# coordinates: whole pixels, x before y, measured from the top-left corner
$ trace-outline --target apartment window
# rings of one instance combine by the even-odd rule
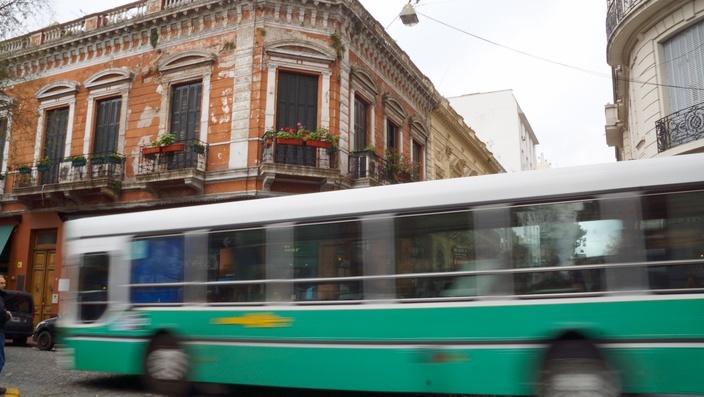
[[[299,122],[308,129],[317,129],[318,109],[318,76],[280,72],[278,78],[276,126],[278,130],[287,127],[296,127]],[[316,162],[316,149],[312,147],[285,145],[279,145],[276,150],[276,163],[315,166]]]
[[[95,132],[95,137],[93,153],[118,153],[118,144],[120,121],[120,112],[122,101],[122,97],[99,100],[97,106]]]
[[[367,141],[368,127],[367,128],[368,120],[368,106],[366,102],[355,96],[354,109],[354,150],[361,150],[368,145]]]
[[[420,180],[423,173],[423,146],[418,142],[412,139],[412,150],[411,154],[412,158],[411,159],[414,163],[418,164],[418,175],[414,175],[416,180]]]
[[[199,131],[202,101],[202,82],[198,81],[172,87],[171,108],[170,133],[175,135],[176,141],[181,141],[199,138]]]
[[[8,138],[8,118],[0,118],[0,166],[2,166],[4,161],[4,153],[5,143]]]
[[[683,31],[664,43],[665,68],[669,87],[670,107],[672,113],[691,107],[704,101],[700,89],[704,84],[704,21]]]
[[[399,130],[398,126],[391,121],[387,119],[386,140],[386,145],[387,149],[394,151],[398,151],[399,149],[398,140],[398,136]]]
[[[46,111],[46,118],[44,144],[42,158],[48,157],[50,161],[50,169],[41,172],[41,183],[44,184],[58,182],[59,168],[60,162],[63,157],[67,133],[69,109],[67,106],[63,108],[54,109]]]

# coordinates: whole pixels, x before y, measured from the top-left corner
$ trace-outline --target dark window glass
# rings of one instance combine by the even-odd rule
[[[367,127],[368,107],[366,103],[359,98],[355,97],[354,118],[354,134],[355,132],[354,149],[357,150],[361,150],[367,146]]]
[[[7,118],[0,118],[0,165],[2,165],[3,161],[4,149],[5,143],[8,137],[8,122]]]
[[[265,277],[265,256],[266,250],[264,230],[256,229],[252,230],[230,231],[211,233],[208,238],[209,252],[208,281],[217,282],[208,285],[208,302],[262,302],[265,298],[265,285],[262,281]]]
[[[93,322],[100,318],[107,308],[109,263],[109,256],[105,253],[92,253],[83,256],[80,263],[77,295],[80,321],[89,323]]]
[[[201,114],[202,94],[202,81],[190,83],[172,87],[171,116],[170,133],[175,135],[176,141],[181,141],[198,138]]]
[[[300,124],[310,130],[317,129],[318,89],[318,76],[279,72],[278,80],[276,126],[277,130],[287,127],[296,128]],[[316,166],[316,149],[311,147],[292,145],[276,145],[276,162],[282,164],[291,164],[311,166]]]
[[[93,153],[117,153],[120,121],[121,98],[113,98],[99,101],[97,103],[95,134]]]
[[[47,111],[46,116],[44,143],[42,158],[48,157],[50,161],[50,165],[45,169],[41,170],[40,175],[42,184],[51,183],[56,183],[58,180],[59,165],[64,153],[64,149],[67,131],[69,108],[61,108]]]
[[[398,151],[398,127],[391,121],[387,119],[387,125],[386,142],[388,150]]]
[[[644,229],[646,254],[649,261],[677,261],[677,264],[657,266],[649,268],[649,278],[650,288],[658,290],[692,290],[704,287],[704,265],[698,262],[704,257],[704,191],[646,196],[643,201],[643,217],[642,228]]]
[[[341,222],[299,226],[294,229],[294,245],[288,248],[293,254],[293,277],[295,281],[293,287],[292,300],[302,301],[317,300],[346,300],[362,298],[361,282],[357,280],[323,281],[317,281],[316,278],[333,278],[357,276],[362,276],[362,257],[361,228],[359,222]]]

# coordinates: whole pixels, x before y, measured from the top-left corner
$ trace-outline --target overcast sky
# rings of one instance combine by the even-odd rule
[[[421,0],[415,5],[420,23],[413,27],[404,26],[397,17],[407,0],[361,0],[362,4],[382,25],[422,72],[429,77],[441,94],[447,97],[483,92],[511,89],[541,144],[536,149],[555,167],[559,167],[615,161],[613,148],[607,147],[604,134],[604,105],[612,101],[610,70],[606,62],[606,37],[605,32],[606,2],[602,0],[506,0],[496,1],[474,0]],[[55,21],[63,22],[132,2],[132,0],[54,0]]]

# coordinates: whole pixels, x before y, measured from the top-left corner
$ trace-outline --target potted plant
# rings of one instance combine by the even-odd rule
[[[26,164],[22,164],[17,167],[20,174],[27,174],[31,173],[32,167]]]
[[[36,161],[37,170],[40,171],[46,171],[50,169],[51,161],[48,156],[44,156]]]
[[[152,142],[152,148],[157,146],[161,148],[161,152],[170,152],[183,151],[185,147],[184,143],[176,143],[176,138],[174,134],[170,133],[165,133],[167,134],[162,134],[159,138]]]
[[[305,129],[305,127],[299,122],[295,128],[289,127],[284,127],[276,132],[276,138],[277,144],[288,145],[303,145],[303,141]]]
[[[90,156],[90,163],[93,165],[104,164],[105,162],[105,157],[106,157],[104,153],[95,153]]]
[[[192,151],[199,154],[203,154],[205,151],[205,145],[199,141],[193,141],[190,145],[190,147],[191,151]]]
[[[83,166],[86,164],[87,160],[85,156],[81,155],[76,155],[74,156],[70,156],[68,159],[71,163],[73,167],[78,167]]]
[[[320,127],[315,130],[310,132],[306,136],[306,145],[318,148],[323,148],[328,149],[332,147],[332,146],[336,146],[340,138],[339,133],[335,134],[330,132],[326,127]]]
[[[110,152],[105,158],[108,163],[117,164],[122,164],[125,158],[125,157],[119,154],[114,152]]]

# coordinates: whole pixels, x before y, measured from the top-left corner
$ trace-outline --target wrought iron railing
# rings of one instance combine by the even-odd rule
[[[174,144],[157,147],[143,147],[141,151],[139,166],[139,174],[147,174],[191,170],[205,171],[207,160],[207,144],[196,139],[188,139],[175,142]]]
[[[656,121],[655,125],[656,129],[658,148],[658,152],[664,152],[677,146],[702,139],[704,139],[704,103],[700,103],[689,108],[681,110]]]
[[[339,157],[337,148],[332,147],[328,148],[315,147],[303,144],[281,144],[275,140],[265,141],[262,146],[262,163],[305,166],[309,167],[327,169],[339,169]]]
[[[13,184],[14,189],[30,188],[34,186],[67,184],[67,190],[71,183],[93,181],[100,179],[120,181],[124,179],[125,159],[123,155],[113,152],[105,153],[94,153],[88,156],[73,157],[50,160],[48,164],[43,164],[32,167],[24,165],[16,165],[17,174],[14,179]]]
[[[637,6],[645,0],[607,0],[607,13],[606,26],[607,38],[610,37],[617,25]]]
[[[348,166],[348,174],[350,178],[354,180],[368,178],[376,183],[383,184],[393,184],[420,181],[420,170],[413,172],[403,172],[398,170],[393,163],[387,161],[379,156],[375,152],[367,151],[354,151],[349,155]]]

